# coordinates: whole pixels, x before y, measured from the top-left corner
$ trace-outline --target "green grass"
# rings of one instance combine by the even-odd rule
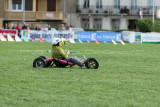
[[[156,44],[126,44],[126,46],[119,44],[116,46],[112,44],[106,45],[102,43],[98,45],[94,43],[89,44],[85,43],[68,44],[63,47],[66,50],[70,50],[78,53],[73,54],[74,55],[80,57],[84,54],[87,57],[93,57],[97,58],[100,64],[99,68],[95,70],[87,69],[85,67],[81,68],[77,66],[70,68],[47,68],[37,69],[32,67],[33,61],[36,57],[43,55],[44,56],[50,57],[52,53],[47,53],[46,50],[51,50],[51,44],[47,43],[32,42],[26,43],[24,42],[20,43],[0,42],[0,107],[10,107],[14,106],[19,107],[27,106],[40,107],[50,106],[51,107],[159,107],[160,105],[160,50],[160,45]]]

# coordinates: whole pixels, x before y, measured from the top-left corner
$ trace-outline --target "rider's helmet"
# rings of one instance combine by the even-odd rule
[[[61,43],[61,39],[57,38],[54,38],[52,42],[52,45],[55,45],[59,43],[60,41]]]

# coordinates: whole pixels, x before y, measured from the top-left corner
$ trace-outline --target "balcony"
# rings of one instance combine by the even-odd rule
[[[63,20],[64,16],[63,18],[63,12],[53,12],[41,11],[37,11],[36,14],[36,19],[39,20]]]
[[[4,19],[7,20],[19,20],[17,21],[22,20],[23,16],[23,13],[21,12],[15,12],[11,11],[13,12],[5,12],[4,15]],[[25,12],[25,20],[30,21],[35,21],[36,19],[36,12]]]
[[[126,14],[131,15],[138,15],[138,13],[140,10],[141,9],[143,13],[143,15],[152,15],[153,13],[153,7],[145,6],[133,6],[135,7],[131,6],[103,6],[105,5],[98,6],[94,5],[87,7],[82,6],[84,5],[78,5],[77,8],[76,12],[82,14],[99,14],[114,15]],[[157,11],[158,10],[160,9],[160,6],[155,6],[155,15]]]
[[[38,11],[36,12],[25,12],[25,20],[28,21],[45,20],[64,20],[63,13],[64,12],[52,12],[42,11]],[[22,20],[23,16],[23,13],[21,12],[15,12],[11,11],[9,12],[5,12],[4,15],[4,19],[7,20],[14,20],[18,21]]]

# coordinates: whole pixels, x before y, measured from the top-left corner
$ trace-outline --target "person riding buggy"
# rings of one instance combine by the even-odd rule
[[[71,67],[77,65],[80,67],[83,67],[85,65],[86,68],[91,69],[97,69],[99,66],[99,61],[98,63],[97,59],[93,58],[86,58],[83,54],[82,58],[79,58],[75,56],[70,56],[69,58],[70,52],[71,51],[68,51],[64,52],[64,51],[61,46],[62,46],[68,42],[70,41],[68,40],[62,42],[59,38],[54,38],[54,40],[52,42],[52,58],[47,58],[44,56],[40,56],[33,61],[33,67],[37,68],[52,67],[55,63],[56,67],[60,67],[58,68],[69,66]]]
[[[85,62],[87,59],[83,54],[82,58],[79,58],[75,56],[70,56],[69,58],[70,52],[70,51],[63,52],[65,51],[60,47],[66,44],[66,43],[70,41],[68,40],[66,40],[62,42],[61,39],[57,38],[54,38],[52,42],[52,58],[56,58],[64,60],[70,62],[75,63],[73,64],[80,66],[78,67],[83,67],[85,64]]]

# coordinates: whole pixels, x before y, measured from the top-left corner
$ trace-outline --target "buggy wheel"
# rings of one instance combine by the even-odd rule
[[[99,61],[98,63],[97,59],[93,58],[88,58],[85,64],[85,66],[89,69],[97,69],[99,66]]]
[[[42,58],[36,58],[33,63],[33,67],[38,68],[42,68],[46,67],[46,63],[44,59]]]
[[[48,67],[51,66],[52,61],[50,62],[46,62],[46,66],[44,67]],[[41,58],[45,60],[46,59],[48,59],[44,56],[39,56],[39,58]]]
[[[45,56],[39,56],[39,58],[43,58],[44,60],[47,59]]]

